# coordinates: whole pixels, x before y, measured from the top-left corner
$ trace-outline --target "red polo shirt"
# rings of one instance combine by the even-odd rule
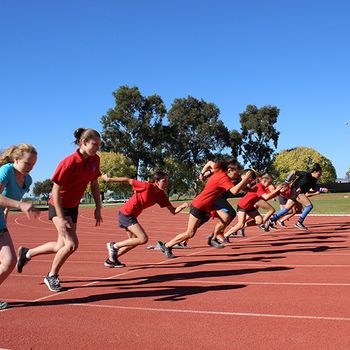
[[[72,208],[78,205],[90,181],[97,179],[101,175],[100,170],[100,157],[97,155],[84,159],[78,148],[77,151],[64,159],[60,162],[51,180],[58,185],[61,186],[60,193],[63,208]],[[49,203],[54,205],[52,196]]]
[[[131,216],[135,218],[140,215],[143,210],[157,203],[161,208],[166,207],[171,205],[168,197],[164,191],[158,189],[156,185],[152,183],[132,180],[132,190],[135,191],[134,195],[119,209],[124,215]]]
[[[219,170],[210,176],[202,192],[196,197],[194,199],[191,204],[196,208],[205,211],[210,211],[212,208],[213,202],[219,195],[232,188],[234,185],[231,180],[224,171]]]
[[[259,201],[262,197],[263,194],[271,193],[268,187],[264,187],[262,183],[260,181],[259,183],[255,185],[252,187],[250,192],[246,192],[248,193],[238,201],[238,206],[246,210],[253,210],[254,208],[255,203]]]

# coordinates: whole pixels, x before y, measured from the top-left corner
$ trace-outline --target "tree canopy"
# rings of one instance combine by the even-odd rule
[[[34,195],[43,199],[47,201],[49,200],[50,194],[53,186],[53,182],[49,179],[47,179],[41,182],[39,181],[34,183],[33,192]]]
[[[317,151],[311,148],[305,147],[297,147],[292,149],[288,150],[281,151],[276,157],[272,165],[273,170],[277,176],[278,180],[284,180],[287,176],[292,170],[304,170],[306,171],[311,169],[314,163],[320,163],[323,170],[323,174],[319,182],[326,183],[334,183],[336,180],[336,171],[330,160],[321,154]]]
[[[258,108],[254,105],[248,105],[245,111],[240,114],[241,132],[241,141],[240,152],[245,163],[257,170],[262,172],[267,171],[270,167],[273,156],[278,143],[279,133],[274,126],[278,120],[279,110],[276,106],[266,106]]]
[[[134,166],[135,176],[144,174],[139,174],[140,167],[155,166],[161,157],[163,148],[163,119],[166,113],[166,108],[160,96],[154,95],[146,97],[142,95],[137,87],[122,86],[117,90],[113,92],[115,103],[115,107],[108,110],[106,115],[102,116],[101,121],[103,127],[102,136],[102,150],[109,152],[117,152],[121,153],[131,160]]]

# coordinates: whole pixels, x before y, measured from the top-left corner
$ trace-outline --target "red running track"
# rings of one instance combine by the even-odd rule
[[[122,269],[109,269],[103,266],[106,255],[105,242],[123,239],[125,234],[117,225],[115,207],[103,210],[104,224],[95,229],[91,209],[80,210],[79,229],[80,247],[63,266],[60,277],[67,291],[51,294],[43,283],[43,277],[49,270],[52,256],[40,256],[32,259],[21,274],[14,272],[0,288],[0,299],[10,301],[13,308],[0,312],[0,348],[11,349],[237,349],[350,349],[350,217],[309,217],[306,222],[310,229],[307,233],[293,228],[292,224],[286,229],[263,234],[254,227],[247,230],[248,237],[235,240],[232,244],[221,250],[206,246],[206,236],[214,225],[213,220],[202,228],[191,242],[193,249],[175,251],[177,259],[165,260],[159,251],[146,250],[144,246],[137,248],[121,260],[128,265]],[[29,221],[21,214],[11,215],[9,227],[16,246],[23,245],[31,247],[56,238],[56,232],[44,213],[39,221]],[[157,239],[167,240],[186,227],[187,215],[183,214],[174,217],[165,210],[156,208],[148,210],[139,218],[154,244]]]

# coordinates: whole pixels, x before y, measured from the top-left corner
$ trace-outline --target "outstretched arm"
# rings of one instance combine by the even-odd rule
[[[108,183],[110,182],[121,183],[128,183],[129,185],[133,185],[132,184],[133,179],[125,177],[110,177],[106,174],[101,175],[102,179]]]
[[[253,176],[253,172],[254,171],[250,170],[244,175],[243,175],[241,180],[238,184],[234,186],[229,190],[233,195],[237,195],[242,189],[246,187],[246,186],[251,180]]]
[[[179,213],[186,208],[190,207],[189,206],[189,203],[184,203],[176,207],[172,206],[172,205],[167,207],[168,210],[174,215],[175,215]]]

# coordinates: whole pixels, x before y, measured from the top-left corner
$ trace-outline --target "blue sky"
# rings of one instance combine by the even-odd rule
[[[348,23],[350,12],[350,1],[298,0],[294,1],[272,0],[233,1],[227,0],[176,1],[130,0],[126,1],[94,0],[29,1],[1,0],[0,5],[0,113],[2,132],[0,148],[23,142],[34,143],[39,151],[38,163],[32,173],[34,181],[42,180],[51,176],[60,160],[74,151],[72,133],[76,127],[91,127],[101,131],[100,117],[114,105],[112,91],[123,85],[138,86],[144,95],[160,94],[169,108],[174,98],[190,95],[216,103],[221,110],[221,117],[229,128],[239,128],[239,114],[249,104],[278,106],[281,110],[277,128],[281,132],[278,150],[299,146],[313,147],[332,160],[339,177],[343,177],[349,166],[350,126],[345,126],[345,121],[350,120],[349,104],[350,60],[350,27]]]

